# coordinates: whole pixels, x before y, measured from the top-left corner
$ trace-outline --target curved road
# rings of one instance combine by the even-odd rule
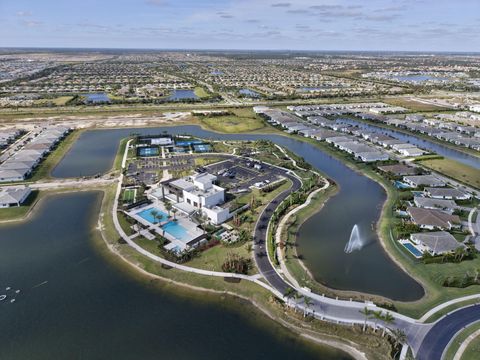
[[[459,331],[476,321],[480,321],[480,304],[475,305],[460,309],[438,320],[425,337],[418,351],[417,356],[417,360],[440,360],[443,354],[450,342]]]
[[[118,200],[120,194],[123,174],[119,176],[116,196],[112,213],[116,229],[127,242],[138,251],[155,260],[172,266],[181,270],[189,271],[211,276],[236,277],[252,281],[282,297],[290,287],[304,297],[299,299],[292,303],[291,299],[286,299],[289,304],[311,313],[318,318],[345,324],[361,324],[365,323],[365,317],[359,312],[367,306],[371,310],[387,312],[371,303],[341,300],[326,297],[292,286],[277,272],[269,258],[266,241],[268,227],[273,213],[280,203],[292,193],[299,190],[302,185],[301,180],[286,169],[275,167],[271,170],[286,177],[292,182],[292,186],[278,195],[265,207],[259,216],[254,231],[254,259],[261,275],[266,279],[270,286],[264,283],[256,277],[228,273],[212,272],[172,263],[147,252],[138,246],[123,232],[116,215]],[[480,305],[475,305],[456,311],[433,324],[424,324],[419,321],[394,312],[390,312],[394,318],[394,323],[388,325],[381,322],[367,321],[369,325],[400,329],[404,331],[407,336],[408,342],[419,360],[440,360],[443,352],[454,335],[465,326],[480,319]],[[311,299],[311,304],[305,305],[304,296]],[[124,169],[126,161],[127,146],[122,163]]]

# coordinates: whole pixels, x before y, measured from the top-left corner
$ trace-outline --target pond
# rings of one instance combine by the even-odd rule
[[[260,94],[259,93],[254,91],[250,89],[240,89],[239,92],[239,94],[244,96],[246,97],[255,98],[259,98],[260,96]]]
[[[422,287],[397,266],[393,262],[384,251],[372,226],[377,222],[386,196],[382,186],[351,169],[338,160],[310,144],[280,135],[220,134],[204,130],[197,126],[170,127],[135,129],[94,130],[83,133],[53,172],[52,176],[63,178],[103,173],[111,169],[121,139],[128,136],[132,133],[149,134],[166,131],[172,134],[187,134],[202,138],[229,140],[248,140],[267,139],[287,148],[302,157],[337,183],[340,188],[339,193],[328,201],[323,209],[310,218],[299,230],[298,252],[305,258],[306,265],[317,279],[334,288],[346,290],[352,290],[382,295],[397,300],[409,301],[421,298],[424,293]],[[344,251],[355,223],[359,229],[364,244],[361,250],[348,254]]]
[[[185,89],[187,90],[173,90],[172,94],[167,98],[168,100],[173,101],[179,101],[189,99],[194,100],[198,99],[198,97],[193,90]]]
[[[81,95],[85,97],[84,103],[87,104],[107,103],[112,102],[106,93],[91,93],[87,94]]]

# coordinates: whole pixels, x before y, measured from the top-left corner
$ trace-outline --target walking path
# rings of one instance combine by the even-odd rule
[[[143,255],[155,261],[176,269],[197,274],[211,276],[242,279],[254,282],[259,285],[278,296],[282,298],[282,294],[278,293],[275,289],[261,281],[258,277],[234,273],[218,272],[195,268],[169,261],[163,258],[153,254],[143,248],[137,244],[125,233],[120,225],[117,214],[118,208],[118,201],[121,193],[124,174],[122,172],[118,179],[118,183],[112,211],[112,216],[115,228],[120,235],[127,243],[130,246]],[[128,141],[125,150],[124,161],[126,158],[131,140]],[[125,161],[121,162],[123,167],[125,165]]]
[[[480,236],[480,229],[477,229],[480,217],[477,213],[477,218],[476,223],[473,223],[473,216],[476,211],[478,211],[477,208],[471,208],[473,209],[469,212],[468,219],[468,224],[470,232],[472,236],[476,236],[478,233]]]
[[[464,342],[461,345],[455,354],[453,358],[453,360],[461,360],[463,354],[471,342],[477,338],[478,337],[480,337],[480,329],[479,329],[466,338]]]
[[[464,325],[466,319],[471,322],[480,315],[475,306],[456,311],[432,324],[422,324],[427,317],[417,320],[392,311],[388,311],[368,302],[349,301],[330,298],[313,293],[298,286],[286,269],[277,270],[269,257],[265,242],[267,232],[273,212],[281,202],[287,198],[291,193],[299,190],[302,184],[300,179],[286,169],[275,167],[286,171],[285,175],[293,184],[290,188],[281,193],[264,208],[257,221],[254,232],[254,258],[260,273],[253,276],[232,273],[218,272],[195,268],[169,261],[161,257],[154,255],[135,243],[122,229],[117,216],[118,206],[118,200],[122,190],[123,172],[119,176],[112,214],[114,225],[117,231],[127,244],[143,255],[155,261],[176,269],[201,275],[241,279],[251,281],[261,286],[279,298],[283,299],[291,306],[299,309],[320,319],[342,324],[362,324],[366,322],[374,328],[381,327],[388,329],[400,329],[407,335],[408,343],[413,349],[415,354],[419,353],[419,359],[423,360],[440,359],[440,357],[430,356],[432,347],[438,353],[449,345],[445,343],[444,338],[450,339],[451,332]],[[378,312],[389,313],[394,317],[394,321],[390,323],[385,323],[381,320],[365,319],[361,312],[365,308]],[[428,313],[428,317],[437,311],[461,300],[452,300],[451,302],[437,306]],[[435,340],[435,334],[431,331],[433,327],[442,331],[444,335],[441,342]],[[315,194],[310,194],[307,203],[288,213],[288,217],[308,205]],[[288,289],[293,289],[300,295],[294,300],[285,295]],[[126,167],[126,158],[131,139],[126,146],[122,167]],[[283,219],[280,225],[284,226],[287,220]],[[260,280],[262,276],[270,285]],[[280,273],[284,274],[289,280],[285,280]],[[295,166],[297,166],[295,160],[291,159]],[[429,341],[423,341],[428,337]]]

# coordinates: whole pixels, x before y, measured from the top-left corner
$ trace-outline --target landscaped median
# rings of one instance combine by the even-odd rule
[[[451,341],[449,345],[444,354],[443,360],[476,360],[479,358],[480,350],[480,324],[478,322],[469,326],[455,336]]]

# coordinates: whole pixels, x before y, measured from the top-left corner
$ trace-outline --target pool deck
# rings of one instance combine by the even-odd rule
[[[161,201],[154,201],[153,203],[129,210],[126,214],[136,220],[150,231],[154,232],[170,241],[173,245],[169,245],[169,249],[173,246],[182,251],[186,250],[190,248],[188,244],[196,240],[200,240],[204,235],[203,231],[192,221],[185,215],[178,213],[176,215],[176,220],[177,224],[185,229],[187,235],[181,239],[176,237],[163,229],[162,226],[174,220],[172,216],[167,219],[163,219],[159,224],[153,224],[139,215],[139,213],[149,209],[155,208],[167,214],[168,213]]]

